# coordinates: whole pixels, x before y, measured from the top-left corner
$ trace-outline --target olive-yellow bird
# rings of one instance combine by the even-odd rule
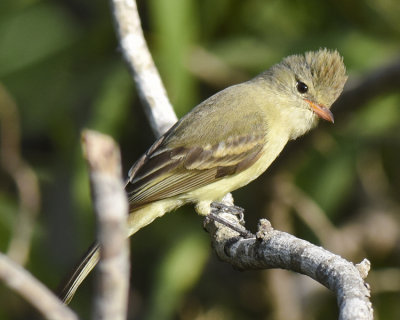
[[[345,66],[339,52],[320,49],[319,51],[290,56],[249,81],[229,87],[209,98],[197,106],[180,120],[153,144],[150,148],[133,166],[129,172],[129,179],[126,186],[130,205],[130,213],[128,219],[129,236],[150,223],[156,218],[187,203],[194,203],[197,213],[204,215],[208,214],[211,202],[220,200],[224,195],[249,183],[263,173],[276,158],[289,140],[295,139],[316,126],[318,117],[333,122],[334,118],[329,108],[340,94],[347,79]],[[78,287],[99,260],[99,246],[95,243],[88,251],[61,292],[60,297],[66,304],[70,301]]]

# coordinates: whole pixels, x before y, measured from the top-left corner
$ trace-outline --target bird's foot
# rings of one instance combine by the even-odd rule
[[[217,211],[221,211],[227,213],[229,213],[238,217],[239,221],[240,224],[244,226],[245,225],[244,216],[244,209],[238,206],[232,205],[228,205],[221,202],[212,202],[210,206],[211,210],[211,213],[215,213]]]
[[[211,211],[209,215],[207,215],[206,220],[211,220],[220,223],[234,231],[239,233],[242,237],[246,238],[250,238],[255,236],[244,228],[244,209],[237,206],[232,205],[232,206],[217,202],[213,202],[210,207],[211,207]],[[237,216],[239,220],[239,225],[227,219],[220,216],[218,212],[228,213]]]

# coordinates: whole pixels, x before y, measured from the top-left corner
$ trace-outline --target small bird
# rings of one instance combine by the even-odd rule
[[[201,103],[181,119],[153,144],[150,148],[130,169],[126,187],[130,208],[128,220],[129,237],[155,219],[187,203],[194,203],[196,211],[203,216],[210,212],[210,204],[215,201],[220,201],[224,195],[249,183],[263,173],[277,157],[289,140],[294,140],[316,126],[319,117],[333,123],[335,119],[329,108],[342,92],[347,77],[343,59],[338,52],[323,49],[313,52],[308,52],[303,55],[291,55],[249,81],[226,88]],[[59,295],[62,301],[69,303],[78,287],[99,260],[99,246],[96,242],[90,248]]]

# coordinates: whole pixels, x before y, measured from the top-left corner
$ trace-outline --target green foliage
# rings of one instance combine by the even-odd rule
[[[203,234],[195,231],[189,234],[181,234],[177,243],[173,244],[172,248],[165,253],[165,257],[158,266],[152,296],[150,302],[149,313],[145,319],[167,319],[172,318],[175,312],[180,306],[184,296],[198,281],[203,271],[205,263],[209,255],[209,244]]]
[[[153,41],[156,62],[159,67],[169,95],[177,113],[181,116],[191,109],[197,100],[194,79],[189,73],[185,65],[191,47],[194,44],[199,30],[198,25],[198,17],[196,14],[196,1],[190,0],[183,1],[179,0],[153,0],[149,2],[149,18],[151,26],[155,33]]]

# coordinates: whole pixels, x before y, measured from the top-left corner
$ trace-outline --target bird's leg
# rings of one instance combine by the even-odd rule
[[[238,217],[239,221],[240,224],[244,226],[245,225],[244,216],[244,209],[238,206],[234,205],[228,205],[222,202],[212,202],[210,206],[211,208],[211,213],[218,211],[223,211],[221,212],[229,213]]]
[[[208,216],[207,214],[206,220],[212,220],[216,222],[220,223],[236,232],[238,232],[241,236],[245,238],[250,238],[255,236],[244,228],[243,229],[244,221],[243,216],[244,209],[237,206],[232,205],[232,206],[217,202],[213,202],[210,207],[211,210]],[[218,215],[218,212],[228,213],[239,216],[240,222],[239,220],[240,226]]]

